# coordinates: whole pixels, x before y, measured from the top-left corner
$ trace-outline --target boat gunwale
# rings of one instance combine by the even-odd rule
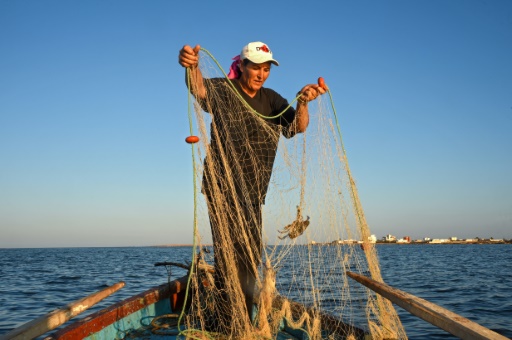
[[[172,310],[180,309],[183,305],[184,295],[189,276],[185,275],[172,281],[151,288],[145,291],[125,299],[106,307],[68,325],[44,338],[44,340],[52,340],[57,339],[66,340],[83,339],[99,332],[124,318],[164,299],[169,298]],[[344,322],[340,319],[328,313],[320,311],[310,307],[308,307],[279,295],[276,298],[275,302],[279,307],[286,299],[290,304],[293,316],[297,318],[304,312],[314,313],[320,316],[322,328],[328,329],[339,334],[352,334],[358,339],[364,339],[366,332],[355,326]]]
[[[172,298],[173,301],[177,301],[177,294],[184,293],[188,280],[188,276],[184,276],[167,283],[155,286],[145,291],[125,299],[98,311],[82,319],[76,321],[44,338],[44,340],[63,339],[82,339],[96,333],[122,319],[146,307],[168,298]]]

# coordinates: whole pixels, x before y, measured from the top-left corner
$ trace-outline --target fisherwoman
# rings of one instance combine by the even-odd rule
[[[275,91],[264,87],[273,67],[279,65],[268,45],[262,42],[251,42],[242,48],[241,53],[235,57],[228,76],[230,80],[223,78],[204,78],[198,65],[200,45],[193,47],[186,45],[179,51],[179,64],[189,70],[191,91],[204,111],[210,113],[212,117],[210,144],[205,162],[202,190],[207,201],[214,248],[215,270],[215,283],[218,290],[223,291],[235,279],[229,275],[230,267],[234,261],[237,278],[244,296],[249,321],[252,315],[257,269],[261,262],[262,252],[262,209],[269,184],[280,135],[289,138],[305,131],[309,123],[308,103],[327,91],[317,84],[309,84],[302,87],[298,93],[299,97],[295,108],[289,105],[288,101]],[[232,296],[226,295],[219,301],[217,320],[221,331],[229,326],[234,314]],[[241,102],[240,97],[255,111],[263,117],[273,117],[262,119],[245,107],[233,104]],[[238,94],[234,93],[229,81],[231,81]]]

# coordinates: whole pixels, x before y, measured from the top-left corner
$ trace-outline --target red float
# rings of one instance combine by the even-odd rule
[[[187,143],[192,144],[197,143],[199,141],[199,137],[195,136],[188,136],[185,140]]]
[[[318,80],[318,85],[323,88],[323,89],[327,91],[327,87],[326,85],[323,77],[319,77]]]

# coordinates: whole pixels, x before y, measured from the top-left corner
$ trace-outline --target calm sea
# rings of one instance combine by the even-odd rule
[[[131,248],[60,248],[38,249],[0,249],[0,335],[26,322],[119,281],[126,281],[126,287],[82,314],[86,315],[115,302],[158,284],[166,282],[168,273],[161,267],[153,267],[155,262],[170,261],[186,263],[191,261],[191,247],[154,248],[150,247],[135,247]],[[377,245],[384,281],[390,285],[435,303],[508,337],[512,337],[512,245]],[[451,335],[409,314],[400,307],[396,307],[410,339],[453,339]],[[173,269],[172,275],[173,279],[186,273],[180,269]]]

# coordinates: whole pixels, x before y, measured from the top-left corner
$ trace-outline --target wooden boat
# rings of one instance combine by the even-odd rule
[[[184,322],[180,321],[182,311],[187,309],[189,299],[186,290],[188,275],[155,287],[117,303],[70,324],[45,337],[44,340],[63,339],[158,339],[164,337],[168,339],[184,339],[188,337],[198,339],[226,338],[220,335],[185,329]],[[355,273],[347,272],[348,276],[380,294],[411,313],[462,339],[492,339],[501,340],[507,338],[448,310],[417,297]],[[32,339],[46,333],[64,323],[76,314],[93,305],[122,287],[124,283],[119,283],[113,286],[28,323],[4,335],[0,335],[0,340],[13,339]],[[347,323],[327,313],[316,311],[321,320],[322,337],[327,339],[345,339],[347,334],[351,334],[351,339],[371,339],[371,336],[361,329]],[[284,319],[275,339],[310,339],[305,329],[290,327]],[[286,301],[290,303],[293,317],[299,317],[308,308],[298,303],[292,302],[283,297],[276,297],[275,308]]]
[[[149,339],[165,337],[167,339],[182,339],[186,337],[178,335],[185,330],[185,326],[178,327],[181,312],[185,303],[185,289],[188,277],[184,277],[153,288],[99,311],[60,330],[45,338],[45,340],[56,339],[117,339],[121,338],[144,339]],[[345,334],[349,331],[357,335],[355,339],[364,339],[365,331],[344,323],[340,320],[328,314],[322,314],[322,328],[325,335]],[[294,329],[283,323],[277,338],[282,339],[308,339],[304,329]],[[306,308],[298,303],[291,303],[294,313],[298,315]],[[202,338],[199,330],[193,338]],[[209,333],[205,338],[216,337],[216,334]],[[284,298],[277,298],[276,303],[282,303]],[[217,335],[222,339],[222,335]]]
[[[112,305],[74,322],[46,336],[43,340],[64,339],[156,339],[164,337],[168,339],[184,339],[188,337],[198,339],[227,338],[221,334],[214,333],[198,330],[187,330],[180,316],[183,310],[187,310],[191,300],[186,291],[188,276],[184,276],[167,283],[157,286]],[[28,323],[4,335],[0,335],[0,340],[13,339],[31,339],[39,336],[63,324],[76,314],[77,308],[81,312],[124,286],[123,282],[113,286]],[[327,313],[315,311],[321,318],[322,337],[333,339],[344,339],[346,334],[354,334],[353,339],[365,339],[366,334],[363,330],[348,324]],[[276,339],[310,339],[305,328],[293,328],[285,319],[281,323]],[[289,305],[294,319],[298,319],[303,312],[310,309],[300,304],[279,296],[274,300],[275,308],[279,308],[286,301]]]

